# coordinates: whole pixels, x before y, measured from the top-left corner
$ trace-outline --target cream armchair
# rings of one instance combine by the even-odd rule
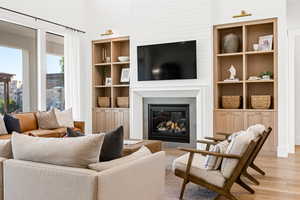
[[[8,160],[4,162],[4,199],[8,200],[95,200],[157,200],[162,199],[164,190],[165,170],[165,152],[159,152],[135,161],[100,172],[98,172],[88,169],[83,169],[59,166],[16,160]]]

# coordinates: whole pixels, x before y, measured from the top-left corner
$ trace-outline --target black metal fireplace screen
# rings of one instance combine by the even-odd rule
[[[167,141],[171,142],[190,143],[190,137],[189,133],[190,129],[189,120],[189,104],[150,104],[148,108],[148,114],[149,112],[148,121],[148,128],[149,126],[148,135],[148,139]]]

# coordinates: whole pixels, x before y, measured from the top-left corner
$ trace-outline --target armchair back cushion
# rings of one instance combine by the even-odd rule
[[[20,132],[22,133],[24,132],[38,129],[38,126],[36,117],[34,113],[21,113],[19,114],[15,114],[14,117],[18,119],[19,119],[20,128]]]
[[[251,135],[250,135],[246,133],[248,132],[244,131],[232,139],[226,151],[226,154],[232,154],[239,155],[243,155],[247,149],[252,139]],[[239,161],[239,160],[236,159],[224,158],[221,167],[221,172],[225,178],[230,178],[235,168]]]
[[[104,138],[104,134],[100,134],[90,135],[82,137],[70,138],[53,138],[33,137],[21,134],[13,133],[12,138],[12,147],[13,151],[14,159],[37,162],[65,166],[83,168],[87,168],[89,164],[98,162],[100,154],[101,147],[103,143]]]

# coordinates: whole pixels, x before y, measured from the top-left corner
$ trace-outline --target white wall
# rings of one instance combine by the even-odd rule
[[[21,12],[31,15],[67,25],[75,28],[79,28],[84,29],[85,27],[85,0],[0,0],[0,6]]]
[[[296,102],[299,102],[300,102],[300,55],[300,36],[297,36],[295,40],[295,72],[294,77],[295,75],[295,100],[296,104],[294,105],[296,106],[295,111],[296,117],[295,115],[295,120],[296,122],[300,122],[300,104]],[[296,145],[300,145],[300,123],[296,123],[295,131],[296,129],[295,136],[295,143]]]

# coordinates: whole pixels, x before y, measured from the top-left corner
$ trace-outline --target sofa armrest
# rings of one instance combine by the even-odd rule
[[[157,200],[164,199],[165,171],[165,152],[159,152],[145,157],[135,161],[107,170],[103,171],[98,174],[98,200],[115,200],[119,199],[142,200]]]
[[[35,200],[86,200],[97,200],[97,172],[92,170],[60,166],[17,160],[8,160],[4,162],[4,199],[22,200],[26,199]]]
[[[74,127],[80,129],[83,134],[85,131],[85,122],[83,121],[74,121]]]

